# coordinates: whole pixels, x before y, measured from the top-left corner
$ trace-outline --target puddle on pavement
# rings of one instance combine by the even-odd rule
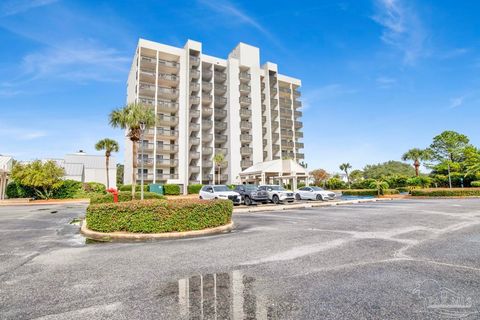
[[[229,273],[222,273],[199,275],[195,275],[188,278],[181,279],[166,286],[158,296],[159,298],[170,297],[174,296],[178,306],[178,310],[182,318],[189,319],[282,319],[289,316],[293,312],[298,311],[297,307],[291,304],[277,303],[267,300],[267,298],[256,294],[254,288],[255,282],[255,278],[245,275],[240,269]]]

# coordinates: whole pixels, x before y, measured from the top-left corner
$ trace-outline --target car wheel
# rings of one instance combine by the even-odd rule
[[[316,196],[316,200],[319,201],[323,200],[322,196],[320,194]]]
[[[199,199],[203,199],[203,197],[201,196],[199,196]]]
[[[251,200],[247,195],[244,200],[245,204],[245,205],[249,206],[252,205],[252,201]]]
[[[272,198],[273,203],[275,204],[279,204],[280,201],[278,196],[276,195],[275,194]]]
[[[296,200],[299,200],[297,201],[301,200],[301,198],[300,194],[296,194],[295,196]]]
[[[217,200],[218,200],[218,197],[213,198]]]

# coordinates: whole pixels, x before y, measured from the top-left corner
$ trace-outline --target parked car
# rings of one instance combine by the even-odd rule
[[[274,203],[277,204],[285,202],[292,202],[295,200],[293,192],[282,187],[277,185],[261,185],[260,187],[259,185],[259,190],[263,191],[267,191],[269,200]]]
[[[240,204],[241,200],[240,194],[236,192],[231,190],[225,185],[206,185],[201,188],[199,194],[199,198],[208,200],[213,199],[226,199],[231,200],[235,204]]]
[[[306,186],[301,188],[300,188],[295,192],[295,196],[296,200],[324,200],[322,201],[329,200],[334,200],[336,196],[337,195],[333,192],[325,190],[319,187],[313,186]]]
[[[245,205],[250,205],[258,203],[268,203],[269,201],[268,192],[265,190],[259,190],[259,187],[257,185],[249,184],[242,185],[244,184],[240,185],[237,185],[234,190],[240,194]]]

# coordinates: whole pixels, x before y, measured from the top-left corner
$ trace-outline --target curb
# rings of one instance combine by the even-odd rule
[[[226,225],[200,230],[180,232],[155,233],[149,234],[141,233],[119,232],[104,233],[95,231],[88,229],[86,219],[82,221],[80,232],[87,238],[100,241],[125,240],[135,240],[140,241],[144,240],[165,239],[174,239],[212,235],[230,232],[233,229],[234,225],[233,221]]]
[[[90,200],[88,199],[67,199],[69,200],[53,201],[36,200],[34,201],[22,201],[4,200],[0,201],[0,206],[27,206],[48,205],[52,205],[73,204],[89,204]]]
[[[267,206],[257,207],[253,207],[234,209],[232,213],[250,213],[259,212],[276,211],[298,209],[302,209],[316,207],[330,207],[340,205],[344,205],[362,203],[394,200],[394,198],[374,198],[372,199],[366,199],[350,200],[331,202],[317,202],[288,205]]]

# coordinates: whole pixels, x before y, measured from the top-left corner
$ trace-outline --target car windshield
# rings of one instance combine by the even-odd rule
[[[313,186],[315,187],[311,187],[313,191],[322,191],[325,189],[318,187]]]
[[[228,189],[228,187],[224,185],[220,185],[218,186],[214,186],[213,188],[215,192],[219,192],[230,191],[230,189]]]
[[[256,191],[258,190],[258,186],[254,185],[244,185],[245,190],[250,191]]]
[[[273,186],[268,186],[268,188],[272,189],[270,190],[281,191],[285,191],[285,189],[283,187],[275,185],[271,185]]]

